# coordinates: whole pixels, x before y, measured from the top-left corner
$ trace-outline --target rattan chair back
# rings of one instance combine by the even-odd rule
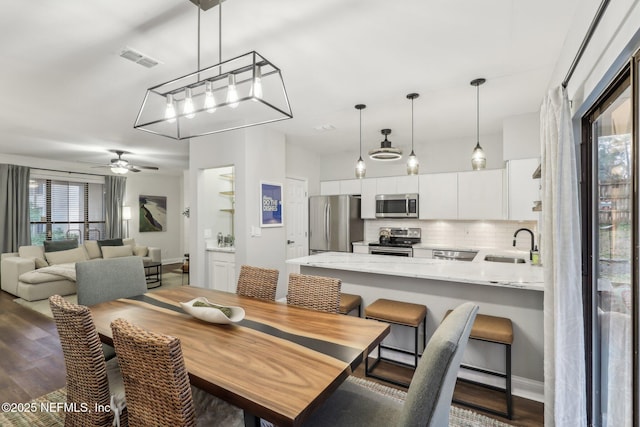
[[[110,403],[110,393],[105,361],[100,340],[95,327],[90,311],[87,307],[70,303],[58,295],[54,295],[49,298],[50,306],[60,339],[66,368],[66,379],[67,403],[74,404],[79,408],[88,405],[92,410],[97,404],[107,408]],[[79,410],[65,412],[65,426],[111,426],[113,419],[113,413],[109,411],[83,411]],[[126,425],[126,421],[121,418],[121,425]]]
[[[289,276],[287,300],[288,304],[304,307],[325,312],[338,313],[340,299],[341,281],[340,279],[292,273]]]
[[[277,269],[272,269],[257,267],[242,264],[237,285],[237,294],[240,295],[258,298],[271,301],[275,301],[279,272]]]
[[[148,426],[195,426],[195,412],[190,384],[182,353],[180,342],[178,338],[147,331],[123,319],[116,319],[111,324],[114,344],[121,368],[127,399],[129,421],[131,425]]]

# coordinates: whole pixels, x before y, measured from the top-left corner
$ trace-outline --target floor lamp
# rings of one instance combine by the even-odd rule
[[[131,207],[129,206],[123,206],[122,211],[122,217],[126,224],[126,238],[129,238],[129,220],[131,220]]]

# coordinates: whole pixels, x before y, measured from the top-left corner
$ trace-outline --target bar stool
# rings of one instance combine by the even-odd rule
[[[358,310],[358,317],[361,317],[361,309],[362,299],[360,295],[351,294],[345,293],[340,293],[340,300],[338,312],[341,314],[348,315],[352,311],[357,308]]]
[[[380,344],[378,347],[378,357],[369,368],[368,355],[365,359],[365,375],[371,377],[383,380],[401,386],[408,387],[410,384],[401,382],[374,374],[373,371],[377,364],[382,360],[389,361],[396,364],[410,367],[414,369],[418,366],[419,325],[423,323],[423,350],[426,343],[426,321],[427,307],[423,305],[385,299],[379,299],[374,302],[365,308],[365,318],[369,319],[373,319],[387,323],[410,327],[414,328],[415,333],[414,352],[387,347]],[[415,356],[414,357],[414,364],[412,365],[381,357],[381,348],[390,349]]]
[[[182,285],[184,285],[184,279],[185,273],[187,276],[187,286],[189,283],[189,253],[184,253],[183,263],[181,267],[182,273],[182,281],[181,279]]]
[[[464,378],[457,378],[462,381],[490,389],[504,392],[506,401],[507,411],[503,412],[498,411],[471,403],[454,399],[453,402],[494,414],[512,419],[513,415],[512,389],[511,378],[511,348],[513,341],[513,332],[512,321],[507,318],[478,314],[475,320],[471,331],[470,338],[476,340],[503,345],[505,348],[505,373],[498,372],[472,366],[461,364],[462,368],[506,379],[504,388],[482,383]],[[445,317],[452,311],[448,310]]]

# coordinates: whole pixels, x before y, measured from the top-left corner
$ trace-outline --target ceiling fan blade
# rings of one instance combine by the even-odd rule
[[[160,170],[159,169],[158,167],[150,166],[144,166],[136,165],[133,167],[140,169],[156,170]]]

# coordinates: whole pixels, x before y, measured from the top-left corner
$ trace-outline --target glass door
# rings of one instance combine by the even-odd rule
[[[590,380],[587,385],[591,399],[592,426],[621,427],[632,426],[634,374],[633,342],[634,338],[633,303],[637,288],[634,284],[634,245],[637,239],[637,228],[634,219],[634,176],[637,172],[634,165],[633,120],[634,104],[632,94],[631,69],[629,65],[585,117],[583,124],[583,225],[585,260],[585,308],[588,321],[587,335]]]

